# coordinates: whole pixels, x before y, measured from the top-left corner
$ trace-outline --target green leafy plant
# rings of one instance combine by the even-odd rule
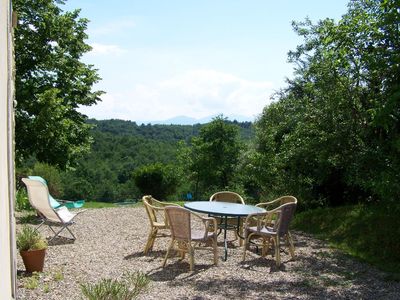
[[[20,188],[16,193],[16,209],[17,211],[28,210],[32,210],[32,208],[29,202],[29,201],[26,190],[25,188]]]
[[[147,288],[149,282],[149,278],[141,272],[137,272],[133,273],[125,273],[120,280],[106,279],[102,279],[97,283],[93,284],[89,283],[85,284],[81,284],[81,289],[82,293],[86,299],[91,300],[123,300],[134,299]]]
[[[23,225],[22,229],[17,235],[17,248],[21,251],[38,250],[45,249],[47,248],[47,244],[46,240],[42,237],[40,233],[33,228],[27,225]]]
[[[64,278],[63,270],[62,269],[57,271],[53,274],[53,279],[58,282],[58,281],[62,281]]]
[[[138,187],[142,194],[148,194],[153,196],[158,199],[164,199],[171,195],[175,193],[177,187],[178,181],[175,170],[172,166],[166,165],[159,163],[143,166],[135,170],[133,174],[133,178],[136,185]]]
[[[39,287],[39,274],[35,272],[34,272],[31,277],[26,278],[25,282],[24,283],[24,288],[28,289],[33,290]]]

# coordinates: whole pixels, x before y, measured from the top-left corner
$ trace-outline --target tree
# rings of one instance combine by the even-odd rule
[[[156,198],[160,200],[164,200],[176,192],[178,180],[173,167],[159,163],[149,165],[143,166],[137,169],[133,173],[133,179],[136,185],[143,195],[151,195]]]
[[[304,43],[289,54],[289,58],[296,66],[296,77],[288,82],[288,87],[275,95],[277,102],[266,108],[256,124],[257,152],[256,159],[259,182],[265,189],[272,188],[278,193],[294,193],[308,203],[314,201],[335,205],[352,202],[371,200],[379,201],[384,199],[394,201],[400,197],[400,146],[400,121],[400,66],[400,51],[399,28],[400,14],[397,1],[372,1],[359,0],[350,2],[348,11],[337,24],[328,18],[314,25],[308,20],[302,23],[294,23],[294,30],[304,38]]]
[[[36,157],[39,161],[65,168],[84,152],[89,149],[90,141],[89,132],[90,126],[85,123],[87,117],[77,111],[79,105],[92,105],[100,100],[101,91],[92,91],[93,85],[101,79],[92,65],[87,65],[80,61],[83,54],[90,51],[91,47],[84,42],[87,37],[86,31],[88,20],[79,17],[79,10],[68,12],[63,12],[59,5],[64,4],[62,0],[13,0],[14,9],[18,14],[18,25],[15,31],[16,96],[17,105],[15,109],[16,131],[16,155],[19,162],[31,156]]]
[[[192,139],[192,143],[190,151],[190,160],[188,161],[189,169],[192,173],[192,180],[194,180],[196,187],[204,190],[215,189],[224,189],[234,184],[237,172],[237,168],[241,151],[243,146],[239,137],[239,127],[228,122],[222,116],[218,116],[211,122],[200,129],[199,136]]]

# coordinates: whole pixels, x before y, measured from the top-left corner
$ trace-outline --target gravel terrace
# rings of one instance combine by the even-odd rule
[[[222,261],[223,252],[222,243],[219,243],[219,265],[214,267],[211,250],[195,250],[195,271],[190,273],[187,257],[182,262],[176,256],[169,259],[165,268],[160,268],[170,238],[156,239],[153,251],[146,255],[142,253],[146,242],[149,228],[147,216],[143,207],[132,207],[90,209],[78,216],[75,223],[71,228],[77,237],[76,241],[71,243],[61,239],[54,245],[50,245],[47,251],[44,272],[40,274],[39,285],[35,290],[25,288],[30,277],[25,274],[22,261],[19,255],[17,263],[18,275],[17,287],[18,299],[81,299],[80,283],[95,282],[103,278],[118,278],[125,272],[143,271],[152,279],[146,292],[140,295],[138,299],[293,299],[400,299],[400,283],[388,280],[384,274],[368,265],[354,260],[335,250],[330,249],[326,244],[300,232],[292,232],[296,249],[296,260],[291,261],[287,252],[282,254],[282,266],[276,269],[274,259],[270,254],[264,259],[254,251],[248,253],[246,261],[242,263],[242,249],[236,240],[229,244],[229,256],[226,262]],[[51,230],[43,227],[42,233],[49,235]],[[222,242],[222,234],[218,241]]]

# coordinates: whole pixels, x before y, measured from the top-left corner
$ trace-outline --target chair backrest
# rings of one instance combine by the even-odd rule
[[[146,211],[150,221],[151,225],[153,225],[153,223],[157,222],[157,215],[154,210],[153,208],[153,204],[155,199],[151,196],[149,195],[145,195],[147,196],[143,196],[142,200],[145,206]]]
[[[232,203],[236,203],[245,204],[244,199],[238,194],[234,192],[228,191],[221,191],[215,193],[210,197],[209,201],[228,202]]]
[[[50,193],[49,194],[50,203],[53,208],[57,208],[58,207],[62,205],[58,202],[58,201],[54,199]],[[41,182],[45,185],[47,186],[47,183],[45,179],[40,176],[28,176],[29,179],[36,180]]]
[[[21,179],[27,187],[29,201],[33,208],[37,210],[40,215],[47,219],[51,221],[58,222],[62,222],[56,212],[51,205],[47,185],[40,181],[26,178]]]
[[[284,204],[278,208],[277,209],[279,215],[277,220],[274,226],[274,228],[279,235],[281,236],[287,233],[289,229],[289,225],[291,220],[292,220],[297,204],[292,202],[291,202]]]
[[[297,204],[297,198],[296,198],[293,196],[283,196],[277,199],[281,200],[280,201],[280,205],[286,204],[289,203],[293,203]]]
[[[191,241],[191,212],[184,208],[176,206],[166,206],[165,211],[169,224],[172,238],[178,240]]]

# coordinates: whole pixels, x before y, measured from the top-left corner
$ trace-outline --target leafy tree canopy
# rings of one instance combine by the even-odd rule
[[[289,58],[296,66],[296,77],[288,82],[288,87],[275,95],[277,102],[266,108],[256,124],[257,148],[255,159],[257,166],[258,182],[263,188],[279,194],[286,193],[293,193],[309,204],[316,201],[320,203],[336,204],[370,200],[394,200],[400,197],[400,121],[400,41],[399,36],[400,12],[397,1],[393,0],[359,0],[350,2],[348,11],[337,24],[331,19],[323,20],[314,25],[308,20],[301,23],[294,23],[294,30],[304,38],[304,43],[288,54]]]
[[[40,161],[45,162],[65,168],[84,152],[88,150],[90,142],[89,132],[90,126],[85,123],[86,117],[76,110],[81,105],[93,105],[98,101],[102,91],[92,91],[92,86],[101,79],[92,65],[87,65],[80,61],[83,54],[90,51],[91,47],[84,42],[87,37],[86,31],[88,20],[83,18],[79,18],[79,10],[64,13],[60,6],[65,2],[58,0],[15,0],[13,3],[14,9],[18,14],[18,25],[15,31],[16,97],[17,104],[15,109],[16,129],[16,153],[19,163],[30,156],[34,156]]]
[[[195,183],[197,189],[224,189],[233,184],[236,178],[239,159],[243,145],[240,139],[239,130],[239,126],[227,122],[223,116],[218,116],[211,122],[203,126],[200,130],[198,137],[193,137],[192,142],[187,154],[181,156],[186,158],[183,163],[186,164],[191,172],[191,178]]]

